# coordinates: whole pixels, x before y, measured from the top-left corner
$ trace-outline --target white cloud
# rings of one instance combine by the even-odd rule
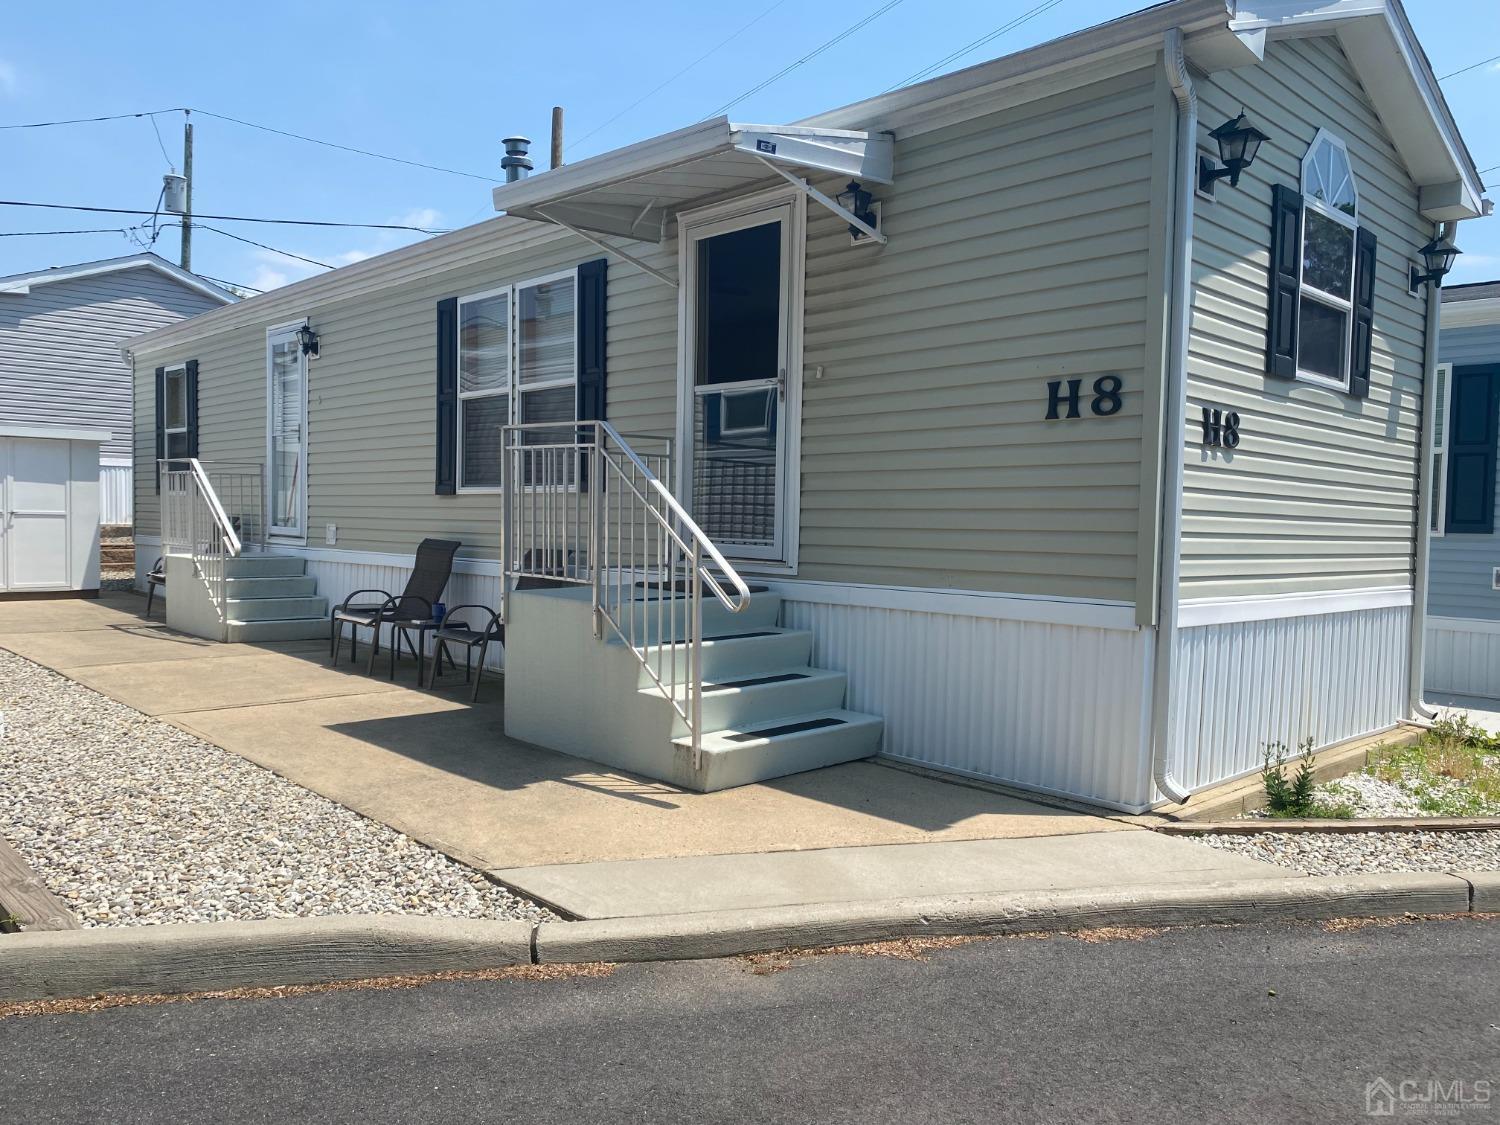
[[[421,227],[431,229],[439,225],[442,217],[440,212],[432,208],[420,208],[407,213],[393,221],[403,225]]]
[[[263,249],[255,249],[249,253],[254,271],[246,283],[261,291],[278,288],[328,271],[289,254]],[[372,231],[364,246],[331,253],[294,248],[293,253],[338,267],[350,265],[369,259],[422,237],[414,232],[398,231]],[[441,222],[441,212],[431,208],[421,208],[386,220],[393,224],[432,228]]]
[[[14,65],[0,58],[0,95],[9,96],[15,94],[19,87],[19,78],[17,70]]]

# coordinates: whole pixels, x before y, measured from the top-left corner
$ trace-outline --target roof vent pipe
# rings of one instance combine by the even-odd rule
[[[506,154],[502,159],[501,166],[504,171],[506,182],[511,183],[526,177],[535,165],[528,154],[531,142],[529,138],[522,136],[512,136],[502,139]]]

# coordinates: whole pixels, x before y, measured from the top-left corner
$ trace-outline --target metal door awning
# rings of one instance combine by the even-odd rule
[[[678,212],[737,195],[765,183],[768,171],[783,177],[846,220],[863,227],[846,209],[802,180],[793,170],[834,175],[880,184],[892,183],[893,151],[891,135],[864,131],[734,123],[723,116],[633,145],[493,188],[494,208],[515,216],[556,224],[597,242],[592,236],[605,235],[653,243],[663,242]],[[641,267],[671,283],[670,278],[632,258]],[[868,231],[877,241],[885,242],[877,231]],[[611,245],[609,250],[630,257]]]

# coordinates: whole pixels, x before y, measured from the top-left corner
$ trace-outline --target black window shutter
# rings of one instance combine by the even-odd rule
[[[603,420],[606,416],[606,279],[607,260],[602,258],[580,264],[577,271],[577,419],[582,420]]]
[[[1446,532],[1450,534],[1491,534],[1494,529],[1494,515],[1497,433],[1500,428],[1500,367],[1455,367],[1451,375],[1451,405],[1448,423],[1448,508]]]
[[[1289,379],[1295,377],[1297,365],[1299,284],[1299,265],[1301,250],[1302,195],[1289,186],[1273,185],[1267,342],[1267,370],[1271,375]]]
[[[448,298],[437,303],[436,328],[436,446],[435,494],[451,495],[456,492],[457,470],[458,380],[458,298]]]
[[[185,410],[186,414],[185,455],[194,458],[199,457],[198,418],[198,373],[199,365],[197,360],[190,360],[185,363],[184,382]]]
[[[165,367],[157,367],[154,372],[155,384],[155,465],[154,479],[156,493],[160,492],[161,461],[166,455],[165,422]]]
[[[1349,390],[1351,397],[1368,398],[1370,387],[1377,239],[1373,232],[1362,227],[1357,230],[1355,250],[1353,330]]]

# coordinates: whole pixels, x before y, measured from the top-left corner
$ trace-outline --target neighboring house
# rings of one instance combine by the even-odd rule
[[[110,431],[111,437],[100,449],[102,523],[131,524],[132,392],[130,371],[120,346],[131,337],[236,301],[233,294],[150,253],[145,253],[0,277],[0,423],[47,425]]]
[[[512,735],[702,789],[870,754],[1135,811],[1257,769],[1267,742],[1328,744],[1393,727],[1417,707],[1427,478],[1423,422],[1436,291],[1407,283],[1422,246],[1484,210],[1483,187],[1401,6],[1393,0],[1261,0],[1242,18],[1226,0],[1175,0],[1070,37],[782,127],[716,119],[496,188],[499,218],[322,275],[134,340],[138,528],[156,535],[159,505],[148,468],[167,443],[154,402],[174,371],[196,371],[195,445],[204,460],[267,463],[269,549],[318,588],[272,605],[232,591],[180,531],[181,596],[210,611],[212,636],[286,636],[326,629],[326,600],[369,586],[399,591],[424,535],[464,543],[445,601],[501,604],[501,588],[525,579],[586,585],[508,594],[506,725]],[[1268,135],[1243,177],[1200,186],[1197,163],[1242,108]],[[681,555],[716,551],[733,602],[730,566],[754,589],[738,618],[709,596],[700,647],[690,642],[696,592]],[[518,433],[504,425],[603,419],[603,452],[585,428]],[[245,542],[258,542],[257,511],[229,504]],[[171,473],[173,518],[199,486]]]
[[[1433,475],[1436,482],[1431,531],[1425,685],[1429,692],[1500,699],[1500,539],[1496,519],[1497,432],[1500,428],[1500,281],[1450,287],[1444,290],[1435,399],[1438,416],[1434,439]]]

